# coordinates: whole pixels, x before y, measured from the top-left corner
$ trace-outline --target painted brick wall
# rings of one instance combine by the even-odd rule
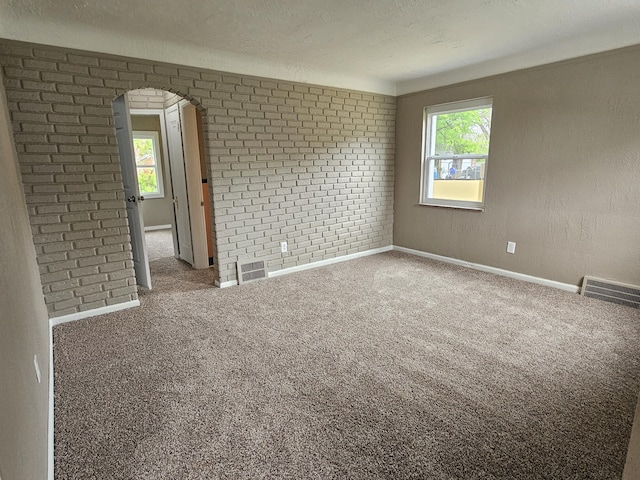
[[[128,92],[127,95],[130,109],[163,109],[165,101],[165,92],[154,89],[141,89]]]
[[[167,108],[177,103],[181,100],[180,96],[169,91],[158,90],[153,88],[145,88],[142,89],[131,91],[127,93],[130,108],[139,109],[160,109]]]
[[[51,317],[136,299],[137,295],[111,105],[112,99],[132,89],[151,88],[169,90],[192,100],[203,112],[204,131],[212,196],[214,231],[217,255],[215,273],[220,283],[236,280],[235,263],[238,256],[266,256],[271,271],[390,245],[392,241],[395,122],[395,98],[305,84],[298,84],[37,45],[0,41],[0,57],[38,259],[46,301]],[[289,241],[289,253],[280,254],[279,241]]]
[[[181,100],[180,96],[168,91],[164,91],[164,102],[163,107],[166,109],[173,105],[177,103]]]

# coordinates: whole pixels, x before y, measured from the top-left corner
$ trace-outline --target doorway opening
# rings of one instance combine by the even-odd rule
[[[141,89],[128,92],[114,100],[113,108],[123,180],[137,285],[152,289],[152,274],[161,270],[166,273],[168,266],[178,269],[207,269],[213,265],[214,253],[208,176],[206,167],[202,116],[197,107],[182,97],[167,90]]]

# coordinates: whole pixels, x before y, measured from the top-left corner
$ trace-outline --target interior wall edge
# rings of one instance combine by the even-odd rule
[[[321,267],[343,262],[371,255],[387,252],[393,250],[393,245],[387,246],[355,253],[318,261],[310,263],[282,269],[269,272],[269,278],[298,272]]]
[[[622,480],[637,480],[640,476],[640,392],[639,394],[630,439]]]

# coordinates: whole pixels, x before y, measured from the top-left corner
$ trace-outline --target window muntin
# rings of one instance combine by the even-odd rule
[[[487,97],[433,106],[424,108],[421,204],[483,210],[484,204],[485,182],[488,160],[491,125],[492,98]]]
[[[154,131],[133,131],[133,138],[134,150],[140,194],[148,198],[164,198],[162,174],[162,170],[160,162],[159,135]]]

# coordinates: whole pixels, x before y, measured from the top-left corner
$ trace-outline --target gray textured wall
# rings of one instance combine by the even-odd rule
[[[0,177],[0,303],[0,474],[4,480],[19,479],[45,479],[47,471],[49,363],[49,331],[46,307],[44,301],[24,197],[5,99],[4,90],[0,84],[0,163],[2,170]],[[37,384],[33,361],[34,355],[38,356],[42,382]]]
[[[352,91],[269,80],[50,47],[2,41],[0,47],[0,63],[4,68],[6,89],[46,301],[51,317],[128,301],[137,297],[131,258],[118,155],[111,108],[112,99],[129,90],[143,88],[169,89],[193,100],[202,109],[212,200],[215,245],[215,275],[223,282],[235,280],[235,262],[238,256],[255,255],[267,257],[270,271],[390,245],[392,241],[395,126],[395,98]],[[289,253],[280,254],[279,241],[289,241]]]
[[[640,285],[640,134],[640,47],[623,50],[418,93],[398,98],[394,244],[401,246],[577,285],[584,275],[593,275]],[[493,121],[486,187],[486,211],[480,212],[419,206],[420,173],[423,107],[431,105],[483,96],[493,96]],[[515,255],[505,253],[507,240],[518,242]]]

